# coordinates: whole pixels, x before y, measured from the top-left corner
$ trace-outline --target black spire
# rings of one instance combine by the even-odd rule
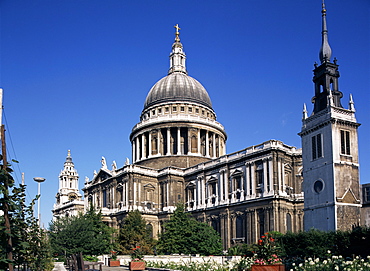
[[[316,63],[315,65],[313,81],[315,84],[315,96],[311,99],[314,104],[314,108],[313,113],[316,113],[331,106],[342,107],[340,100],[343,97],[342,92],[339,91],[338,86],[339,71],[338,70],[337,60],[335,58],[332,64],[330,61],[331,57],[331,49],[328,42],[328,33],[326,21],[326,12],[325,5],[323,0],[322,7],[322,43],[319,55],[321,64],[319,67]]]

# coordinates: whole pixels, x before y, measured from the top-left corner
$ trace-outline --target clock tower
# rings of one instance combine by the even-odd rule
[[[54,204],[53,213],[54,218],[62,217],[63,216],[76,215],[80,212],[84,210],[84,203],[82,199],[82,195],[80,194],[78,186],[78,182],[79,176],[74,166],[71,155],[70,150],[68,150],[68,154],[63,169],[59,175],[59,188],[58,192],[56,196],[56,204]]]
[[[304,207],[304,227],[306,231],[312,228],[326,231],[345,230],[360,223],[360,194],[359,175],[358,142],[357,128],[361,125],[356,121],[354,103],[350,94],[348,110],[342,107],[341,100],[343,95],[338,86],[339,72],[336,58],[331,63],[331,49],[328,42],[328,34],[326,22],[326,10],[323,2],[322,7],[322,44],[319,56],[321,64],[315,64],[313,81],[315,88],[315,94],[312,99],[313,107],[312,115],[308,116],[306,106],[304,106],[302,122],[302,129],[300,133],[302,144]]]

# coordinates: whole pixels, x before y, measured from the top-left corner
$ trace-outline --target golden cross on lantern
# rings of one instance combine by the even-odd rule
[[[175,29],[176,27],[176,34],[175,32],[176,37],[175,40],[178,41],[179,41],[179,34],[180,36],[179,30],[181,29],[178,25],[177,23],[174,27]]]

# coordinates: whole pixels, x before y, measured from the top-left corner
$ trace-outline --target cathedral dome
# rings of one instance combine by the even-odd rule
[[[174,72],[159,80],[151,89],[146,98],[144,106],[144,110],[149,107],[160,103],[167,102],[186,102],[197,103],[208,107],[212,110],[212,104],[209,96],[205,88],[195,79],[182,72]]]

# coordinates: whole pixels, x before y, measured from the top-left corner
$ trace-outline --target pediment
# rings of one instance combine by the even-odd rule
[[[356,198],[356,197],[351,188],[350,188],[346,190],[346,191],[341,198],[337,198],[337,201],[342,203],[359,204],[360,202],[360,200]]]
[[[195,181],[191,181],[186,185],[186,189],[190,189],[189,188],[193,189],[197,186],[196,185]]]
[[[100,182],[112,177],[112,176],[111,172],[107,169],[100,169],[99,171],[94,177],[92,181],[93,184]]]
[[[213,176],[212,176],[206,181],[209,182],[217,182],[217,178]]]
[[[145,185],[144,184],[144,189],[155,189],[155,185],[154,187],[153,185],[149,183]]]
[[[237,170],[232,171],[230,175],[230,176],[234,177],[233,176],[241,175],[244,173],[240,170],[236,169]]]

